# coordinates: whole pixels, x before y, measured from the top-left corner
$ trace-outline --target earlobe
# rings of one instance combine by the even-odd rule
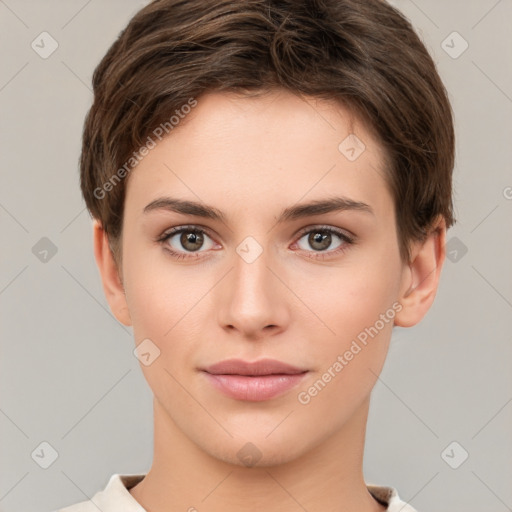
[[[122,280],[109,244],[108,238],[99,221],[95,219],[93,222],[93,238],[95,259],[99,270],[106,299],[112,312],[118,321],[127,326],[132,325]]]
[[[402,327],[411,327],[420,322],[427,313],[433,302],[438,288],[441,271],[445,258],[445,248],[446,226],[444,218],[439,216],[425,241],[414,244],[411,251],[411,262],[404,266],[399,300],[403,308],[395,315],[395,325]]]

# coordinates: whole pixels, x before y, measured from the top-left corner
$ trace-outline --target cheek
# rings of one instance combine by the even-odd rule
[[[317,370],[311,396],[322,391],[322,397],[317,404],[340,403],[359,403],[371,390],[384,363],[388,349],[391,336],[395,312],[393,305],[395,299],[396,279],[395,272],[389,268],[386,272],[376,258],[357,268],[335,269],[328,280],[318,275],[309,277],[303,292],[307,298],[307,303],[310,309],[315,312],[327,328],[319,343],[323,350],[317,352]],[[311,332],[308,338],[314,339]],[[322,284],[314,287],[313,283]]]
[[[155,395],[163,404],[171,400],[176,404],[185,407],[186,398],[178,382],[182,382],[185,370],[189,370],[194,361],[195,340],[201,340],[198,318],[201,318],[201,304],[197,302],[204,293],[196,287],[190,285],[190,277],[186,278],[179,272],[171,273],[168,265],[166,269],[161,265],[140,265],[136,258],[127,262],[126,297],[132,321],[135,342],[136,346],[148,339],[152,342],[150,353],[158,355],[147,365],[141,360],[141,369],[147,382]]]
[[[398,279],[393,270],[386,271],[381,265],[368,263],[355,267],[334,269],[327,275],[324,269],[309,274],[307,279],[302,279],[301,291],[297,294],[304,297],[305,302],[312,313],[318,317],[327,329],[328,337],[333,340],[334,344],[343,344],[358,336],[364,329],[373,325],[378,321],[381,315],[388,312],[388,317],[393,314],[392,304],[395,299]]]
[[[126,262],[127,274],[126,296],[132,322],[136,346],[148,338],[155,346],[159,355],[150,366],[140,365],[146,379],[156,394],[170,390],[179,391],[179,387],[170,375],[181,381],[183,376],[197,363],[197,354],[208,342],[205,329],[212,317],[212,309],[211,298],[208,294],[215,284],[205,273],[200,274],[197,268],[191,267],[173,270],[165,258],[155,259],[151,263],[141,264],[141,260],[135,258]]]
[[[310,417],[331,419],[327,422],[332,428],[345,422],[370,393],[385,362],[391,336],[395,311],[392,306],[393,302],[393,289],[392,280],[381,275],[379,279],[369,271],[360,273],[351,271],[349,276],[340,271],[338,278],[327,281],[323,292],[310,293],[309,298],[313,301],[307,304],[317,312],[321,319],[334,333],[328,332],[318,340],[318,348],[314,349],[317,363],[313,377],[298,391],[297,399],[300,404],[307,406]],[[314,340],[313,334],[307,337]]]
[[[194,310],[200,296],[204,294],[202,280],[181,269],[172,272],[172,266],[164,257],[145,259],[134,253],[126,262],[126,298],[132,321],[137,343],[141,337],[152,337],[163,342],[174,335],[175,330],[182,328],[182,323],[190,323],[197,311]]]

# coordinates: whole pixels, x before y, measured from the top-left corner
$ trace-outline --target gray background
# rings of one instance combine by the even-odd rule
[[[92,71],[127,21],[145,3],[133,0],[78,0],[56,1],[0,0],[1,69],[0,73],[1,155],[0,218],[3,244],[0,281],[1,332],[0,391],[0,511],[44,511],[87,499],[104,486],[112,473],[147,472],[152,458],[152,396],[134,356],[132,331],[118,323],[109,312],[93,257],[90,220],[78,188],[78,161],[82,123],[92,98],[90,83]],[[511,333],[512,293],[512,115],[512,1],[399,0],[392,2],[408,16],[433,54],[455,110],[457,137],[457,159],[454,178],[457,224],[447,233],[449,255],[434,306],[420,325],[409,329],[396,328],[386,366],[372,394],[364,464],[366,482],[397,487],[402,498],[420,511],[512,511],[512,337]],[[59,44],[55,52],[45,59],[31,47],[32,41],[41,44],[42,31],[47,31]],[[45,457],[37,457],[45,440],[59,455],[46,470],[39,465],[49,462],[50,449],[43,449]],[[470,44],[468,50],[454,58],[464,44],[455,31]],[[51,40],[45,39],[44,52],[51,48]],[[455,470],[462,460],[465,449],[470,456]]]

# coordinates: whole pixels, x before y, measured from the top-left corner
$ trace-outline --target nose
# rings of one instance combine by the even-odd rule
[[[245,259],[236,252],[233,257],[233,267],[224,279],[216,297],[218,304],[218,323],[224,330],[236,332],[243,338],[254,340],[259,340],[278,333],[286,329],[289,322],[290,314],[288,303],[292,294],[285,286],[286,279],[280,273],[278,265],[273,263],[265,250],[255,260]]]

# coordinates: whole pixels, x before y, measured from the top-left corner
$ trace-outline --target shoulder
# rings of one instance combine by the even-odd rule
[[[86,500],[88,501],[84,501],[77,503],[61,508],[53,512],[97,512],[98,510],[97,506],[90,500]]]
[[[113,474],[110,478],[105,488],[97,492],[91,499],[79,502],[54,511],[55,512],[98,512],[99,509],[103,512],[146,512],[142,507],[129,492],[129,489],[145,478],[145,474],[140,473],[138,474]]]
[[[386,512],[419,512],[407,503],[401,500],[396,489],[388,486],[382,486],[371,484],[367,484],[367,488],[374,498],[382,504],[387,506]]]

